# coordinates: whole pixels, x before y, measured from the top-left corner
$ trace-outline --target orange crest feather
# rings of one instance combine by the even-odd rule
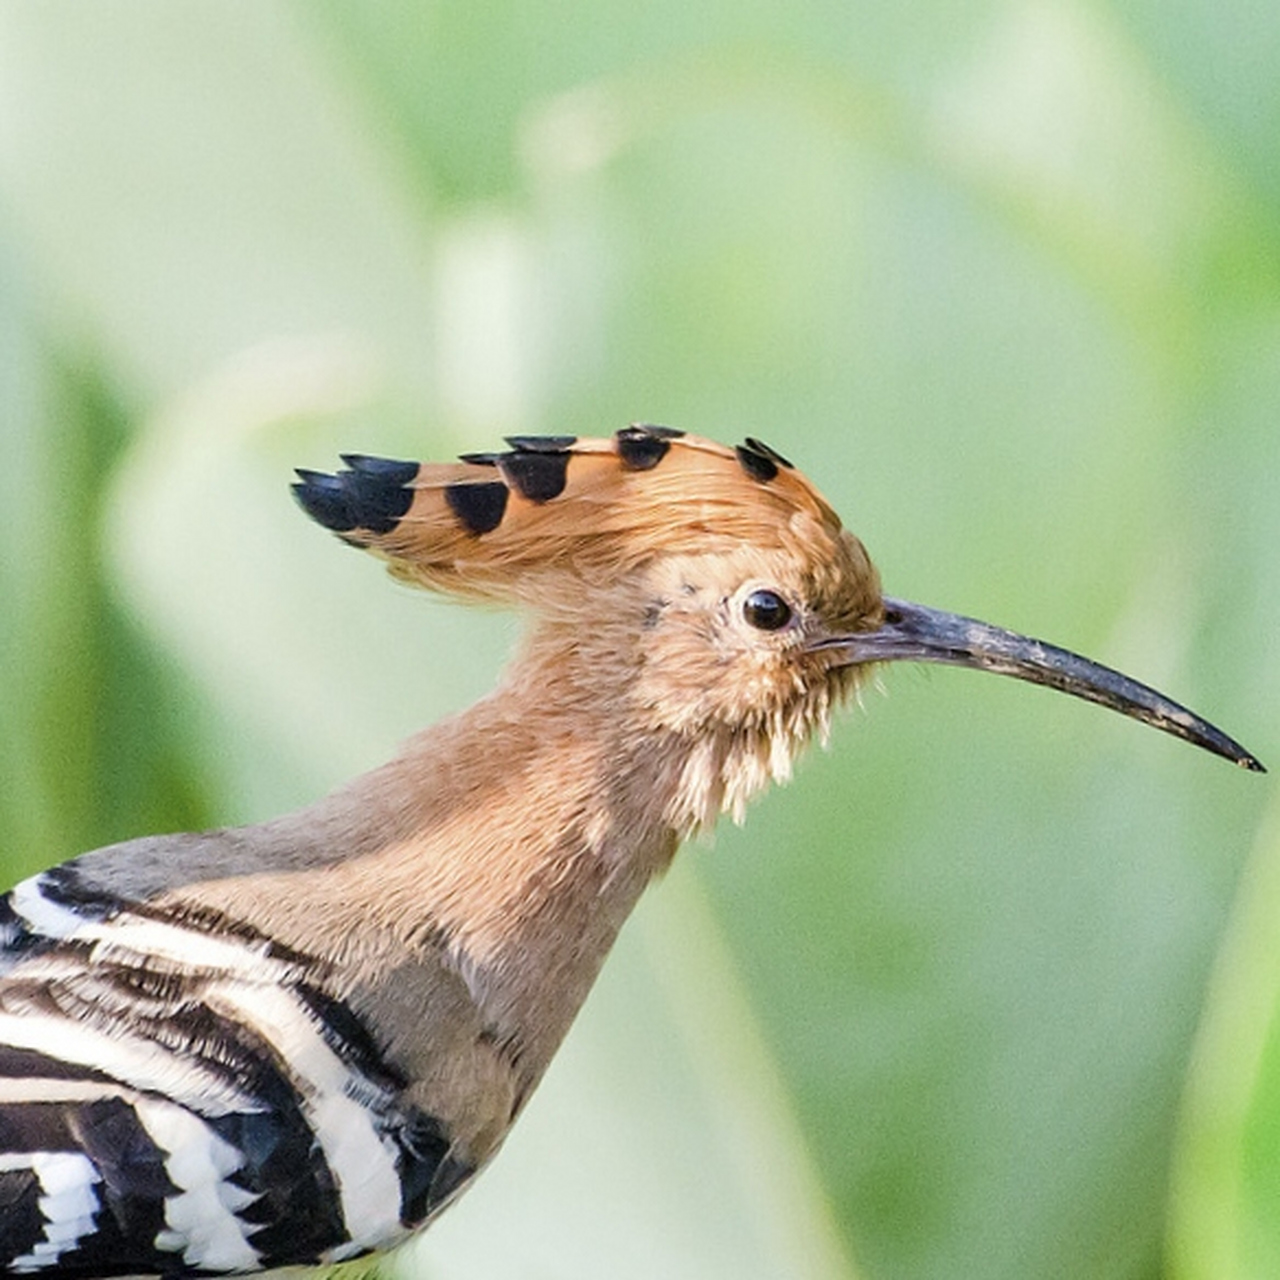
[[[736,449],[665,427],[635,424],[608,438],[512,437],[506,452],[465,455],[456,463],[430,465],[344,454],[348,469],[335,475],[300,470],[294,493],[308,514],[349,542],[385,557],[397,577],[450,594],[482,599],[537,601],[552,575],[587,583],[606,581],[657,555],[707,552],[743,545],[790,546],[819,560],[832,556],[845,539],[839,518],[808,480],[770,447],[750,438]]]

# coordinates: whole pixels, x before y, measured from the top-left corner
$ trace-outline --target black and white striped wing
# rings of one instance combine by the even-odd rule
[[[85,901],[55,870],[22,883],[10,894],[0,917],[5,972],[0,981],[0,1272],[65,1278],[135,1274],[190,1275],[253,1271],[288,1264],[337,1261],[396,1244],[458,1186],[468,1171],[451,1164],[446,1136],[432,1118],[396,1107],[402,1085],[354,1017],[315,985],[316,967],[247,932],[134,904]]]

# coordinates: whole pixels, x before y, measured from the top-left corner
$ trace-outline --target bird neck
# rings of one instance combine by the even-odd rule
[[[302,954],[332,957],[336,994],[377,989],[414,955],[436,954],[462,977],[492,1034],[516,1043],[525,1068],[536,1079],[567,1030],[618,931],[648,882],[669,864],[679,838],[667,815],[668,776],[678,768],[662,745],[634,732],[619,720],[615,699],[574,665],[571,655],[534,647],[513,665],[499,688],[475,706],[418,734],[399,756],[304,810],[245,831],[212,834],[206,873],[164,886],[161,896],[240,920]],[[198,849],[184,863],[199,866]]]
[[[382,920],[399,945],[440,948],[465,981],[495,1035],[517,1044],[523,1066],[536,1076],[555,1050],[591,986],[617,933],[650,880],[668,867],[680,835],[669,820],[671,780],[680,771],[665,745],[638,734],[618,713],[616,699],[568,660],[555,661],[537,648],[515,664],[497,690],[465,713],[426,730],[410,742],[402,755],[332,799],[334,812],[359,813],[378,834],[367,841],[371,852],[334,872],[345,880],[343,898],[366,897],[358,912]]]

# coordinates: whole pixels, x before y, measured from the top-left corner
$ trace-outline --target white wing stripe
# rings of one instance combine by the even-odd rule
[[[0,1106],[15,1104],[86,1101],[112,1097],[120,1097],[131,1103],[136,1095],[125,1086],[114,1082],[108,1082],[29,1077],[0,1077]],[[16,1156],[0,1155],[0,1172],[8,1167],[3,1162],[10,1158],[24,1159],[24,1152]]]
[[[289,972],[288,964],[268,957],[268,943],[243,939],[235,935],[221,936],[182,924],[138,916],[124,911],[104,921],[88,917],[45,896],[42,874],[20,882],[10,893],[10,904],[39,934],[54,939],[96,943],[95,952],[118,948],[150,958],[166,960],[183,969],[205,969],[242,974],[261,980],[268,976],[267,965],[276,981]]]
[[[166,1153],[165,1170],[181,1193],[165,1198],[165,1221],[168,1229],[156,1238],[156,1248],[181,1253],[187,1265],[216,1271],[253,1270],[260,1266],[260,1254],[245,1239],[245,1227],[234,1211],[252,1201],[241,1189],[223,1180],[242,1165],[242,1155],[188,1111],[165,1102],[142,1098],[134,1105],[138,1118],[156,1145]]]
[[[275,1048],[285,1062],[300,1093],[328,1165],[338,1186],[344,1220],[356,1246],[385,1248],[406,1233],[400,1221],[401,1190],[395,1146],[378,1132],[375,1113],[351,1094],[370,1091],[368,1082],[345,1065],[326,1043],[313,1015],[288,992],[277,988],[251,988],[226,982],[206,991],[209,1006],[249,1026]]]
[[[249,1095],[231,1085],[224,1078],[200,1068],[197,1062],[142,1038],[101,1031],[88,1024],[52,1014],[25,1011],[19,1014],[0,1011],[0,1043],[15,1047],[36,1050],[61,1061],[95,1069],[118,1078],[141,1090],[181,1099],[194,1093],[199,1096],[201,1109],[211,1116],[260,1109]]]
[[[10,892],[9,901],[12,908],[28,922],[36,932],[54,938],[65,938],[84,925],[86,921],[76,911],[44,897],[41,874],[19,882]]]
[[[36,1203],[44,1219],[44,1240],[36,1243],[29,1253],[15,1258],[8,1264],[11,1270],[24,1272],[36,1271],[56,1265],[62,1254],[73,1250],[82,1238],[96,1231],[95,1216],[101,1204],[95,1187],[100,1181],[99,1175],[86,1155],[73,1152],[34,1152],[8,1156],[6,1164],[9,1169],[31,1167],[42,1189]]]

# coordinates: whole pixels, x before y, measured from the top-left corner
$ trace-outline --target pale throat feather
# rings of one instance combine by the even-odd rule
[[[720,726],[704,733],[689,744],[666,809],[667,819],[682,839],[713,827],[720,815],[725,814],[739,825],[744,819],[748,803],[771,784],[785,784],[791,777],[795,759],[815,736],[825,746],[829,734],[832,712],[843,691],[823,684],[786,708],[777,708],[759,722],[736,726]]]

